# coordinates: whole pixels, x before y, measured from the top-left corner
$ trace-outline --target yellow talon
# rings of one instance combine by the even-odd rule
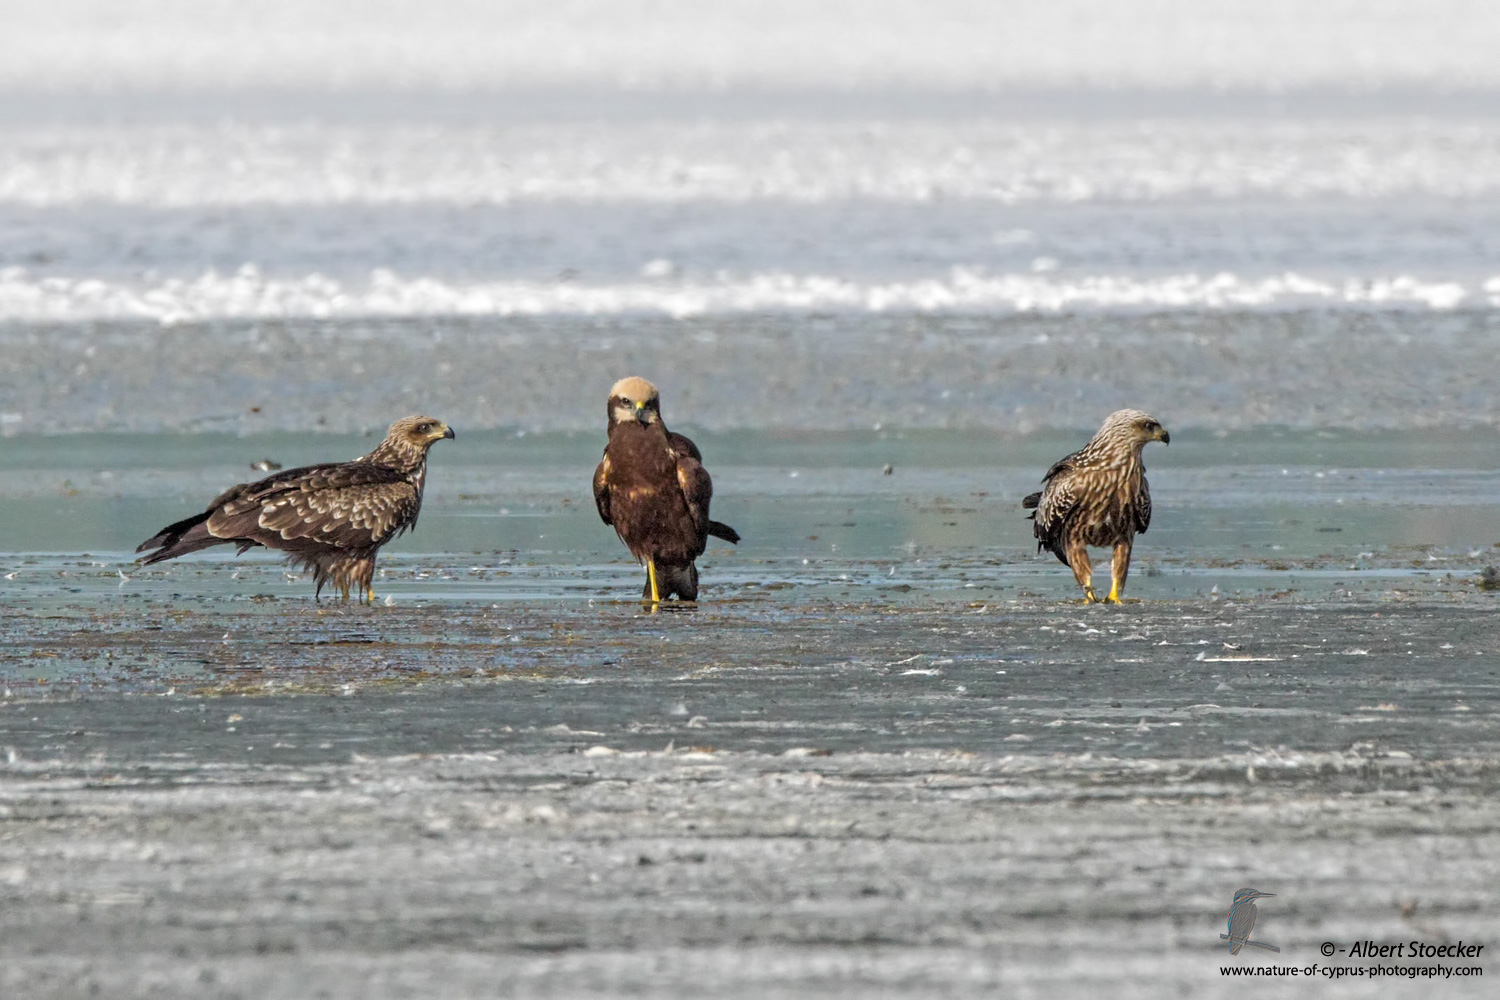
[[[1084,603],[1089,604],[1098,602],[1098,599],[1091,587],[1087,587],[1085,590],[1085,596]]]
[[[366,595],[366,599],[367,603],[373,603],[375,598],[373,588],[368,588]]]
[[[648,571],[648,577],[651,593],[651,599],[653,603],[660,603],[659,591],[654,562],[654,558],[648,557],[647,565]]]
[[[1111,589],[1105,600],[1105,603],[1112,603],[1119,604],[1123,603],[1120,598],[1120,597],[1117,585],[1112,585]]]

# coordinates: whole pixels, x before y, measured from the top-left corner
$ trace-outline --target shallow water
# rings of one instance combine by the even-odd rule
[[[7,681],[20,690],[213,688],[219,666],[262,664],[290,684],[316,689],[493,667],[492,648],[518,637],[485,635],[512,617],[558,616],[556,627],[593,634],[632,608],[643,575],[593,509],[588,480],[601,443],[597,435],[478,432],[437,447],[418,530],[386,548],[377,573],[378,608],[313,603],[309,578],[265,552],[234,559],[226,549],[146,568],[132,563],[134,544],[249,473],[250,462],[270,455],[289,465],[357,453],[370,439],[335,435],[90,435],[8,438],[10,467],[0,478],[8,515],[0,542],[0,592],[10,609]],[[1051,460],[1076,443],[1060,433],[1013,438],[967,432],[916,431],[819,434],[705,433],[697,437],[716,480],[715,514],[745,536],[738,547],[715,543],[702,561],[705,608],[679,620],[702,630],[775,628],[785,620],[833,616],[818,646],[835,649],[863,631],[866,614],[949,604],[1001,607],[1076,599],[1070,572],[1049,555],[1038,555],[1019,502]],[[1155,507],[1153,529],[1140,538],[1128,593],[1143,600],[1204,608],[1221,599],[1486,601],[1478,575],[1500,559],[1500,507],[1494,489],[1500,449],[1487,433],[1367,435],[1283,432],[1243,434],[1184,433],[1149,452]],[[354,664],[326,673],[322,652],[345,622],[395,656],[395,666],[362,677]],[[504,668],[555,670],[557,649],[505,646]],[[170,620],[188,631],[174,642],[159,641],[144,622]],[[470,629],[447,635],[441,608],[475,618]],[[251,638],[262,627],[290,629],[287,639],[265,648]],[[851,613],[849,639],[839,638],[839,618]],[[310,627],[306,645],[290,637]]]
[[[1424,548],[1478,559],[1500,536],[1494,492],[1500,470],[1500,442],[1486,431],[1368,434],[1274,430],[1210,434],[1189,430],[1146,452],[1157,513],[1150,534],[1141,541],[1141,557],[1204,564],[1243,560],[1373,559],[1379,565]],[[1031,549],[1029,527],[1018,505],[1050,463],[1083,441],[1059,432],[1018,437],[965,431],[765,432],[709,433],[684,427],[696,437],[715,480],[715,515],[737,527],[746,540],[735,549],[717,545],[710,554],[733,568],[745,559],[908,560],[918,556],[1015,563]],[[325,434],[197,435],[96,434],[10,437],[3,445],[7,459],[0,486],[9,514],[0,532],[0,552],[88,552],[118,561],[163,523],[188,514],[231,484],[259,477],[250,464],[269,457],[287,467],[353,456],[369,448],[373,437]],[[618,558],[618,543],[594,512],[589,480],[602,448],[603,434],[467,432],[436,447],[419,529],[384,550],[388,553],[504,553],[519,559],[569,566]],[[142,570],[137,577],[172,571],[170,565]]]

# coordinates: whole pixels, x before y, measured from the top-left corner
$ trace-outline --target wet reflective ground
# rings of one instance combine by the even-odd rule
[[[235,560],[228,548],[148,568],[133,564],[132,545],[252,472],[250,462],[270,457],[289,465],[360,452],[368,439],[330,435],[17,437],[5,442],[11,466],[0,476],[7,511],[0,568],[6,682],[14,697],[87,691],[214,690],[221,670],[265,672],[268,683],[320,691],[406,678],[568,669],[586,680],[599,649],[590,637],[623,629],[639,615],[640,571],[596,514],[587,489],[599,441],[583,434],[524,435],[480,432],[435,450],[426,506],[416,532],[390,545],[380,564],[376,607],[312,601],[310,580],[263,550]],[[1058,434],[1011,439],[968,432],[698,435],[718,484],[714,512],[745,536],[737,548],[716,542],[702,562],[706,602],[660,619],[693,634],[742,629],[774,641],[790,629],[819,629],[818,646],[832,652],[864,639],[864,615],[928,613],[948,606],[994,613],[1066,608],[1077,596],[1067,568],[1036,551],[1017,501],[1073,442]],[[1493,500],[1500,450],[1486,435],[1195,434],[1150,451],[1156,523],[1140,540],[1128,593],[1145,601],[1128,614],[1197,612],[1227,601],[1250,606],[1435,601],[1457,608],[1488,606],[1481,574],[1500,559],[1500,505]],[[538,642],[537,629],[584,634],[570,650]]]
[[[1075,438],[962,433],[697,434],[716,479],[715,513],[746,536],[703,560],[704,602],[652,613],[637,600],[642,575],[592,509],[586,483],[601,443],[595,435],[468,433],[436,450],[422,523],[383,555],[374,607],[312,601],[310,581],[264,553],[135,567],[127,550],[270,457],[288,464],[363,452],[368,439],[327,435],[14,437],[5,442],[0,699],[0,989],[25,996],[421,995],[439,980],[459,996],[505,982],[519,995],[821,996],[1228,994],[1216,936],[1233,891],[1246,883],[1281,895],[1262,904],[1263,933],[1305,966],[1324,940],[1490,939],[1500,841],[1500,593],[1482,586],[1484,568],[1500,560],[1496,446],[1483,434],[1194,433],[1147,453],[1157,508],[1122,607],[1081,607],[1067,569],[1035,554],[1017,501]],[[1298,982],[1302,995],[1384,996],[1389,982]],[[1441,995],[1484,995],[1474,982],[1448,982]]]

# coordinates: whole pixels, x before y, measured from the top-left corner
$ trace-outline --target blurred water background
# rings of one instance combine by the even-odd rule
[[[633,371],[658,382],[671,425],[711,436],[722,504],[776,496],[790,471],[895,464],[904,476],[826,487],[871,500],[894,487],[918,505],[951,492],[946,475],[991,495],[1016,553],[1027,547],[1009,507],[1047,465],[1123,404],[1151,409],[1185,445],[1153,456],[1160,510],[1203,504],[1231,477],[1271,470],[1257,504],[1314,502],[1281,486],[1351,464],[1319,434],[1359,444],[1362,467],[1424,469],[1431,483],[1470,476],[1468,492],[1381,487],[1385,505],[1489,504],[1500,268],[1500,12],[1487,2],[976,2],[477,2],[265,4],[68,1],[5,5],[0,52],[0,412],[9,551],[126,550],[160,521],[248,473],[251,460],[343,457],[400,414],[431,411],[460,429],[457,445],[437,450],[425,533],[478,496],[492,515],[538,498],[584,505],[609,383]],[[1193,491],[1176,465],[1193,449],[1225,466]],[[1469,548],[1496,540],[1483,518],[1430,539]],[[509,536],[487,545],[451,527],[427,549],[511,547]],[[102,516],[116,496],[141,501],[128,515]],[[892,529],[884,544],[896,550],[921,533]],[[893,441],[922,431],[920,449]],[[595,524],[599,552],[615,542]]]

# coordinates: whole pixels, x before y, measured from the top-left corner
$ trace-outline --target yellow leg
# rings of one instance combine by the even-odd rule
[[[1085,595],[1084,604],[1096,603],[1098,599],[1091,585],[1091,562],[1086,547],[1081,544],[1070,544],[1067,549],[1067,561],[1074,574],[1078,584],[1083,590]]]
[[[372,587],[368,587],[366,593],[366,603],[373,603],[375,599],[375,595]]]
[[[1121,603],[1119,591],[1117,583],[1113,583],[1110,591],[1104,602],[1107,603]]]
[[[653,603],[660,603],[660,595],[654,563],[654,558],[648,557],[647,565],[648,571],[648,577],[651,593],[651,599]]]

